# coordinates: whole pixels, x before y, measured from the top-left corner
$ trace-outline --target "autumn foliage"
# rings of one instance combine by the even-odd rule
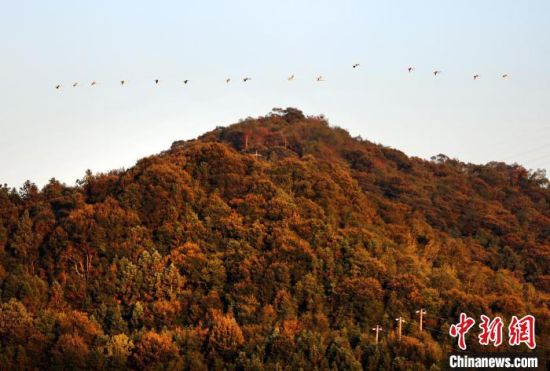
[[[430,161],[405,156],[402,152],[350,136],[345,130],[330,127],[323,117],[307,117],[292,107],[211,131],[195,140],[175,142],[169,151],[140,160],[133,168],[102,174],[87,173],[73,188],[52,180],[40,190],[29,181],[18,190],[0,187],[0,369],[242,369],[439,369],[456,343],[448,334],[449,325],[464,311],[471,315],[503,316],[533,314],[537,319],[537,342],[548,349],[550,272],[550,192],[544,172],[496,162],[484,165],[466,164],[439,154]],[[395,317],[405,317],[403,341],[396,341]],[[415,309],[427,309],[423,334],[418,331]],[[376,324],[385,328],[376,346],[372,329]],[[474,340],[470,345],[480,351]]]

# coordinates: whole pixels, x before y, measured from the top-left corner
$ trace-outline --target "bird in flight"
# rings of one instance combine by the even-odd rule
[[[411,66],[408,67],[408,72],[410,73],[414,71],[415,69],[415,67]]]
[[[289,81],[293,81],[295,79],[295,75],[294,74],[290,75],[287,79]]]
[[[155,81],[155,84],[159,84],[160,80],[158,79],[153,80]]]
[[[228,83],[230,83],[231,79],[232,78],[226,78],[225,82]]]
[[[433,72],[434,76],[438,77],[437,76],[442,73],[441,72],[440,70],[436,70]]]
[[[316,81],[321,82],[321,81],[325,81],[323,76],[321,75],[319,75],[316,79]]]
[[[189,80],[187,79],[183,81],[184,84],[188,84]]]
[[[55,89],[58,90],[62,87],[59,83],[58,85],[55,86]]]
[[[78,85],[78,82],[74,82],[72,86],[75,87],[79,86]]]
[[[121,80],[120,83],[122,87],[126,82],[126,80]]]
[[[90,85],[90,86],[94,86],[98,83],[96,81],[92,81]]]
[[[245,77],[244,79],[243,77],[243,82],[246,82],[252,79],[249,77]]]
[[[360,66],[360,64],[358,63],[356,63],[352,65],[352,69],[353,67],[354,69]]]
[[[507,74],[503,74],[502,77],[504,79],[506,79],[510,76]]]
[[[474,80],[478,80],[481,76],[478,74],[474,75],[473,78]]]

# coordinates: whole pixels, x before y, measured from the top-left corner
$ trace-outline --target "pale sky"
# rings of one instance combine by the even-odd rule
[[[333,124],[365,138],[426,159],[440,152],[466,162],[481,163],[492,161],[518,162],[529,169],[550,168],[550,0],[531,0],[317,1],[294,0],[262,1],[148,1],[0,0],[0,183],[18,187],[27,179],[43,186],[52,176],[71,185],[90,168],[94,173],[133,165],[137,159],[167,149],[174,140],[189,139],[221,125],[227,125],[246,117],[266,114],[274,107],[296,107],[310,115],[325,114]],[[316,83],[315,76],[322,74],[327,81]],[[406,72],[409,65],[417,66],[413,75]],[[245,75],[253,78],[246,85],[240,81]],[[436,68],[443,71],[438,78],[431,74]],[[285,80],[291,73],[297,77],[292,83]],[[117,82],[125,78],[129,83],[122,88]],[[505,72],[511,76],[506,81],[499,78]],[[60,91],[53,89],[58,82],[64,85]],[[481,80],[473,81],[472,75],[481,74]],[[89,87],[91,80],[98,80],[98,86]],[[79,81],[81,85],[72,89],[73,81]],[[362,65],[356,69],[350,68],[354,62]],[[162,81],[157,87],[153,81],[156,77]],[[226,76],[234,80],[225,85]]]

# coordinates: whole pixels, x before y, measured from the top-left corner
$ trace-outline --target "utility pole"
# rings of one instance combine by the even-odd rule
[[[396,317],[396,321],[398,322],[398,341],[401,341],[402,335],[402,323],[407,322],[401,317],[397,318]]]
[[[371,328],[373,329],[371,330],[376,332],[375,339],[375,343],[378,344],[379,338],[379,332],[384,330],[382,329],[383,328],[378,325],[377,324],[375,328]]]
[[[418,310],[417,309],[416,313],[419,314],[419,329],[420,333],[422,333],[423,327],[423,317],[426,313],[427,314],[426,310],[422,309]]]

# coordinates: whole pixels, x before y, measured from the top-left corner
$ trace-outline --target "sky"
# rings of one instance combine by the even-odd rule
[[[0,183],[19,188],[28,179],[41,186],[53,177],[71,186],[90,169],[95,173],[132,166],[138,159],[168,149],[174,140],[191,139],[218,126],[225,126],[244,118],[268,114],[274,107],[297,107],[308,115],[324,114],[332,125],[347,129],[350,133],[424,159],[442,153],[465,162],[484,163],[491,161],[517,162],[529,169],[550,169],[550,1],[546,0],[386,0],[168,1],[0,0]],[[431,72],[437,69],[443,72],[436,79]],[[411,75],[406,70],[410,65],[417,67]],[[324,82],[315,82],[317,75],[324,75]],[[243,76],[253,77],[250,82],[242,83]],[[122,88],[118,82],[123,79],[129,82]],[[474,81],[472,75],[481,74],[481,79]],[[500,77],[504,72],[511,76],[505,80]],[[93,79],[99,83],[93,87],[88,86]],[[296,81],[286,80],[293,73]],[[350,65],[360,63],[356,70]]]

